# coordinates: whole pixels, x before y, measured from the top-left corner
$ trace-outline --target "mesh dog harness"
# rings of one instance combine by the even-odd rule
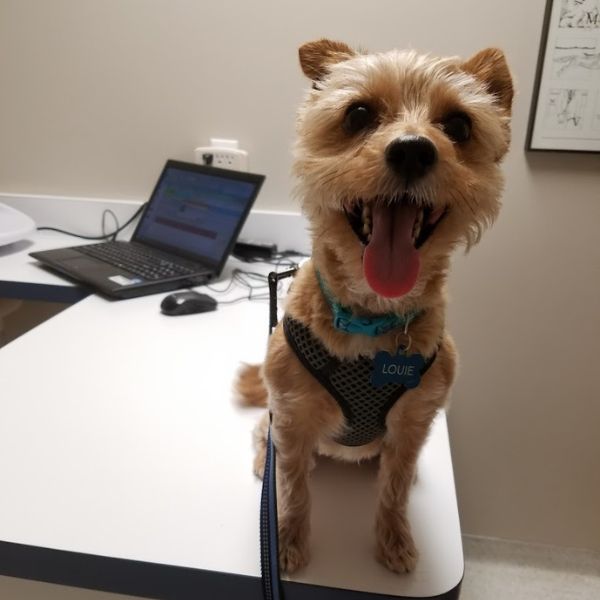
[[[340,444],[348,446],[360,446],[373,441],[385,433],[385,420],[389,411],[408,388],[400,384],[388,383],[378,388],[371,385],[371,377],[373,370],[373,358],[361,356],[354,360],[341,360],[329,353],[321,342],[311,334],[308,327],[286,315],[283,320],[283,329],[288,343],[304,366],[335,399],[343,412],[346,422],[346,430],[334,440]],[[421,375],[425,374],[436,358],[436,352],[427,359],[421,371]]]

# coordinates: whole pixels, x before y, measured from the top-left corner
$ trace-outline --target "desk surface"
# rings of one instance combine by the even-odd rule
[[[243,598],[259,598],[258,519],[260,484],[252,474],[251,431],[261,411],[236,407],[230,388],[235,370],[241,361],[260,362],[267,342],[268,303],[248,302],[220,307],[217,312],[174,318],[159,314],[160,295],[116,302],[91,295],[0,350],[0,471],[3,483],[0,498],[0,541],[4,573],[155,597],[190,598],[213,585],[236,598],[235,589],[246,589]],[[421,557],[415,573],[398,577],[374,561],[375,465],[352,466],[320,461],[313,478],[313,507],[312,562],[291,580],[307,586],[287,586],[288,598],[338,598],[330,592],[320,597],[317,586],[407,597],[433,597],[454,590],[463,576],[463,558],[445,416],[440,413],[419,461],[419,478],[410,496],[409,515]],[[78,555],[61,555],[51,576],[22,563],[43,558],[34,551],[40,548],[67,551]],[[149,563],[147,583],[126,581],[126,572],[141,564]],[[84,559],[96,556],[114,559],[86,578]],[[171,568],[167,583],[151,579],[152,568],[164,574]],[[229,573],[242,587],[227,587],[220,578]],[[36,250],[45,247],[46,235],[36,242]],[[28,264],[23,272],[27,278],[35,267]],[[7,282],[0,257],[0,280]],[[24,561],[4,561],[21,553]],[[181,587],[189,579],[188,596]]]

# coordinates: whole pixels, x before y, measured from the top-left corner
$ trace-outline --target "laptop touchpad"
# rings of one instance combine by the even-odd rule
[[[76,271],[82,271],[88,273],[91,271],[106,270],[105,266],[100,264],[96,261],[84,256],[77,256],[79,257],[68,258],[61,261],[66,267],[67,264],[69,268]],[[115,269],[116,271],[119,269]]]

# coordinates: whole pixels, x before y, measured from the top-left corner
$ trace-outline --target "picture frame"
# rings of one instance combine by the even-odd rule
[[[527,151],[591,152],[600,153],[600,0],[547,0],[544,18],[526,145]]]

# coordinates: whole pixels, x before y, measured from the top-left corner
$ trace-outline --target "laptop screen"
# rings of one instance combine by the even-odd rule
[[[154,190],[148,206],[134,235],[133,239],[195,259],[209,266],[220,270],[240,232],[242,226],[264,180],[264,176],[220,169],[173,161],[168,161]]]

